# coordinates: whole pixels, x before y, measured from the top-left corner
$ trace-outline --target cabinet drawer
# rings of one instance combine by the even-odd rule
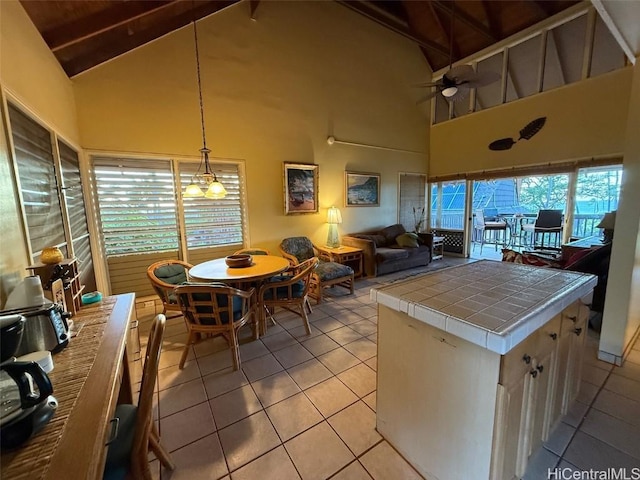
[[[521,343],[501,358],[500,384],[507,386],[518,381],[523,375],[533,367],[533,362],[536,352],[538,337],[538,332],[535,332]]]

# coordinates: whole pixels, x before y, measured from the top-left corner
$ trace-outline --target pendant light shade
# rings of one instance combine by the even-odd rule
[[[183,197],[188,198],[194,198],[203,197],[211,199],[224,199],[227,193],[224,187],[210,167],[209,155],[210,151],[207,147],[206,142],[204,115],[200,69],[197,30],[196,22],[194,19],[193,24],[198,87],[201,123],[203,146],[200,150],[201,154],[201,159],[200,164],[196,173],[192,178],[191,182],[185,189],[183,193]],[[200,173],[203,167],[204,171]]]

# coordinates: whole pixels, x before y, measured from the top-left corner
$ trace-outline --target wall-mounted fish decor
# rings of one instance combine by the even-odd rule
[[[489,149],[497,151],[511,149],[514,144],[521,140],[529,140],[542,129],[546,121],[546,117],[540,117],[527,124],[524,128],[520,130],[520,136],[517,141],[512,138],[504,138],[496,140],[489,145]]]

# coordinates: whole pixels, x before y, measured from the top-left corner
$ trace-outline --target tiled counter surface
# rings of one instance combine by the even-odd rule
[[[547,268],[542,268],[512,263],[484,260],[441,270],[387,286],[370,290],[371,299],[394,310],[499,354],[505,354],[575,301],[589,296],[597,282],[597,276]],[[583,303],[590,303],[589,299],[585,298]]]

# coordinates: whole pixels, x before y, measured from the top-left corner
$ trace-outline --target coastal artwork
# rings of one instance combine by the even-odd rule
[[[380,174],[372,173],[345,172],[345,206],[379,206],[380,202]]]
[[[284,184],[285,214],[314,213],[318,213],[318,165],[308,164],[300,164],[284,163]]]

